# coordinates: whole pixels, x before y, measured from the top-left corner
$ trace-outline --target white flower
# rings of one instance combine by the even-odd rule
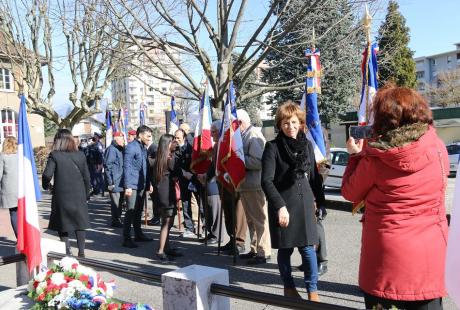
[[[62,267],[63,270],[67,272],[67,271],[71,271],[77,268],[79,264],[77,260],[73,258],[69,257],[63,257],[59,263],[59,266]]]
[[[51,282],[54,284],[59,286],[60,285],[66,283],[65,276],[64,278],[64,273],[58,272],[51,274]]]
[[[86,275],[90,277],[96,277],[97,275],[97,273],[92,269],[91,268],[80,265],[79,265],[76,270],[78,273]]]
[[[70,282],[69,281],[68,286],[69,288],[73,288],[77,290],[79,290],[86,289],[85,285],[80,281],[78,280],[74,280]]]
[[[40,282],[37,287],[36,290],[37,294],[39,295],[45,291],[47,287],[47,283],[44,281],[45,282]]]
[[[34,280],[40,282],[44,281],[46,277],[47,273],[47,271],[43,271],[41,272],[36,275],[35,274]]]
[[[28,289],[27,287],[28,292],[32,292],[34,290],[34,286],[33,285],[35,281],[36,280],[32,279],[28,282]]]

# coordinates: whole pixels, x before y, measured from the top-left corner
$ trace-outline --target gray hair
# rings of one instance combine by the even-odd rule
[[[211,125],[211,129],[214,128],[220,130],[220,129],[222,125],[222,120],[218,119],[218,120],[213,121]]]
[[[237,116],[240,121],[249,125],[251,125],[251,122],[250,117],[247,112],[243,109],[238,109],[237,112]]]

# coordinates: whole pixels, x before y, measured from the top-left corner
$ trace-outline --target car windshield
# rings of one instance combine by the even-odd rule
[[[460,154],[460,145],[449,145],[446,147],[449,155],[451,155]]]

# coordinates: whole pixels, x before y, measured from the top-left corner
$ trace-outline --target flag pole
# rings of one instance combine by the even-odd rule
[[[365,114],[366,118],[366,125],[369,121],[369,69],[368,71],[369,62],[371,54],[371,28],[372,18],[369,13],[367,3],[365,6],[365,14],[363,18],[363,26],[366,32],[367,46],[366,60],[365,67],[366,65],[365,72],[365,90],[366,96],[365,98],[366,110]]]
[[[233,193],[231,193],[231,199],[232,215],[232,219],[233,237],[234,235],[233,242],[233,264],[236,265],[237,257],[236,259],[237,253],[236,232],[236,203],[237,201],[236,196],[237,192],[235,187]],[[231,82],[233,78],[233,65],[230,61],[229,66],[229,81]],[[229,85],[229,90],[228,90],[230,93],[230,84]],[[231,102],[228,103],[231,104]]]
[[[221,248],[222,230],[223,211],[223,205],[222,207],[223,201],[223,188],[222,184],[218,183],[219,191],[219,196],[221,203],[219,218],[219,223],[218,242],[218,256],[220,256]]]

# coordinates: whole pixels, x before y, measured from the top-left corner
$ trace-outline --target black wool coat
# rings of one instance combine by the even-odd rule
[[[156,173],[154,169],[154,165],[152,165],[150,174],[151,178],[151,183],[153,187],[153,191],[152,196],[155,207],[163,209],[171,209],[176,208],[177,200],[176,198],[175,181],[181,175],[179,166],[177,162],[174,157],[168,161],[168,168],[157,184],[156,179]]]
[[[62,232],[72,232],[75,230],[83,230],[89,228],[88,210],[87,201],[89,199],[90,187],[90,177],[86,159],[83,153],[79,151],[73,152],[64,152],[54,151],[50,153],[42,178],[42,185],[44,189],[49,189],[51,180],[53,177],[51,212],[49,223],[49,229]]]
[[[309,141],[306,145],[306,153],[309,158],[310,164],[307,175],[297,179],[292,177],[292,172],[293,168],[290,164],[287,153],[279,136],[275,139],[266,143],[262,159],[262,174],[261,181],[268,203],[268,212],[271,242],[273,249],[298,247],[317,244],[318,240],[314,202],[318,205],[324,204],[324,194],[321,177],[318,172],[315,162],[313,147]],[[286,206],[289,213],[289,222],[288,226],[284,228],[280,227],[278,219],[278,210],[284,206]]]

